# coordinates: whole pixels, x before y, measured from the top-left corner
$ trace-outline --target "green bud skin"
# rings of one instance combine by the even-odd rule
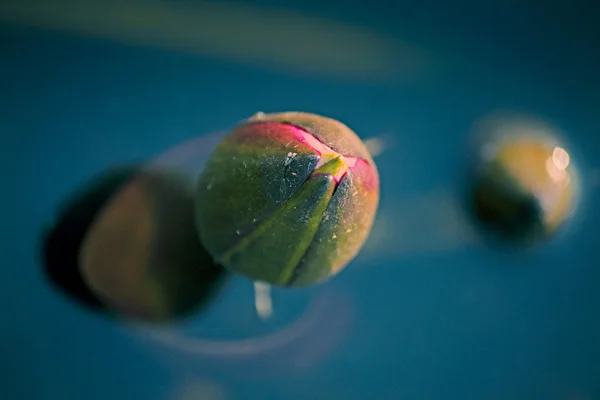
[[[305,286],[323,281],[340,272],[357,254],[368,236],[374,220],[379,200],[379,181],[377,169],[363,142],[351,129],[336,120],[308,113],[287,112],[276,114],[258,114],[235,128],[214,151],[199,178],[196,196],[196,222],[201,241],[217,263],[248,278],[280,286]]]

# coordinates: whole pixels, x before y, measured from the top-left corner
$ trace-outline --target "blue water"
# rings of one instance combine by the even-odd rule
[[[1,399],[175,399],[185,387],[194,387],[233,399],[329,398],[480,399],[600,399],[599,291],[597,190],[586,183],[600,153],[598,106],[600,102],[600,52],[595,46],[597,11],[581,5],[544,7],[543,2],[525,9],[512,2],[494,8],[474,2],[419,1],[418,6],[390,3],[305,1],[293,5],[295,9],[356,24],[425,50],[428,68],[417,80],[372,82],[294,74],[202,56],[120,44],[114,41],[5,23],[0,26],[0,132],[2,181],[2,244],[0,248],[0,299],[5,309],[0,327]],[[185,140],[222,130],[258,111],[306,110],[340,118],[363,137],[390,133],[397,144],[377,159],[382,181],[381,221],[399,214],[404,200],[439,191],[455,193],[460,184],[470,128],[476,120],[497,109],[521,111],[553,122],[562,129],[582,174],[582,198],[577,221],[566,235],[533,251],[507,255],[474,243],[422,252],[395,250],[393,234],[375,255],[361,255],[342,275],[307,293],[323,313],[303,337],[242,361],[179,350],[79,307],[51,288],[41,273],[39,251],[41,228],[53,220],[57,206],[65,196],[110,165],[148,160]],[[234,280],[204,318],[186,336],[230,334],[233,325],[251,326],[252,287],[246,281]],[[279,311],[293,320],[304,300],[284,299]],[[422,231],[419,220],[397,218],[398,229]],[[275,311],[278,300],[286,295],[274,292]],[[198,398],[217,398],[204,391]]]

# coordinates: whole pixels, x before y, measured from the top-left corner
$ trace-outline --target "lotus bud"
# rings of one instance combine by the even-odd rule
[[[285,112],[273,114],[259,113],[236,127],[214,150],[199,178],[196,195],[196,223],[201,241],[217,263],[232,271],[254,280],[266,282],[278,286],[299,287],[321,282],[337,274],[356,256],[369,234],[375,217],[379,199],[379,179],[377,169],[365,145],[353,131],[341,122],[322,116],[299,112]]]

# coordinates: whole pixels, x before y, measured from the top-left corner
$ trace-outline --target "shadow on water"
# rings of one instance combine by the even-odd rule
[[[89,289],[83,280],[78,265],[79,250],[85,236],[98,213],[108,201],[135,173],[136,167],[122,167],[106,172],[100,176],[94,178],[90,184],[68,199],[58,212],[58,216],[52,226],[47,227],[43,233],[42,253],[44,272],[47,277],[54,286],[72,298],[88,306],[98,310],[106,308]]]
[[[148,169],[137,166],[126,166],[108,170],[92,179],[65,202],[59,211],[55,223],[44,232],[42,250],[44,272],[53,286],[77,302],[93,310],[115,317],[125,317],[153,322],[178,320],[209,305],[214,295],[223,284],[226,277],[225,270],[214,263],[197,238],[193,215],[194,206],[190,182],[176,172],[161,168]]]
[[[512,193],[512,189],[499,184],[488,177],[483,176],[480,171],[474,172],[475,167],[471,166],[471,170],[466,173],[467,178],[460,184],[461,190],[461,207],[470,224],[476,230],[479,240],[497,250],[507,253],[518,253],[528,250],[533,250],[542,240],[541,235],[541,219],[539,206],[532,197],[527,195],[517,196]]]

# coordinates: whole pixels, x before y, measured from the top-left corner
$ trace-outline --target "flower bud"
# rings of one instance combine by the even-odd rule
[[[304,286],[322,281],[338,273],[356,256],[369,234],[377,209],[379,197],[379,181],[377,169],[363,142],[351,129],[336,120],[308,113],[286,112],[274,114],[258,114],[236,127],[213,152],[199,178],[196,195],[196,222],[201,241],[216,261],[228,269],[252,279],[280,286]]]

